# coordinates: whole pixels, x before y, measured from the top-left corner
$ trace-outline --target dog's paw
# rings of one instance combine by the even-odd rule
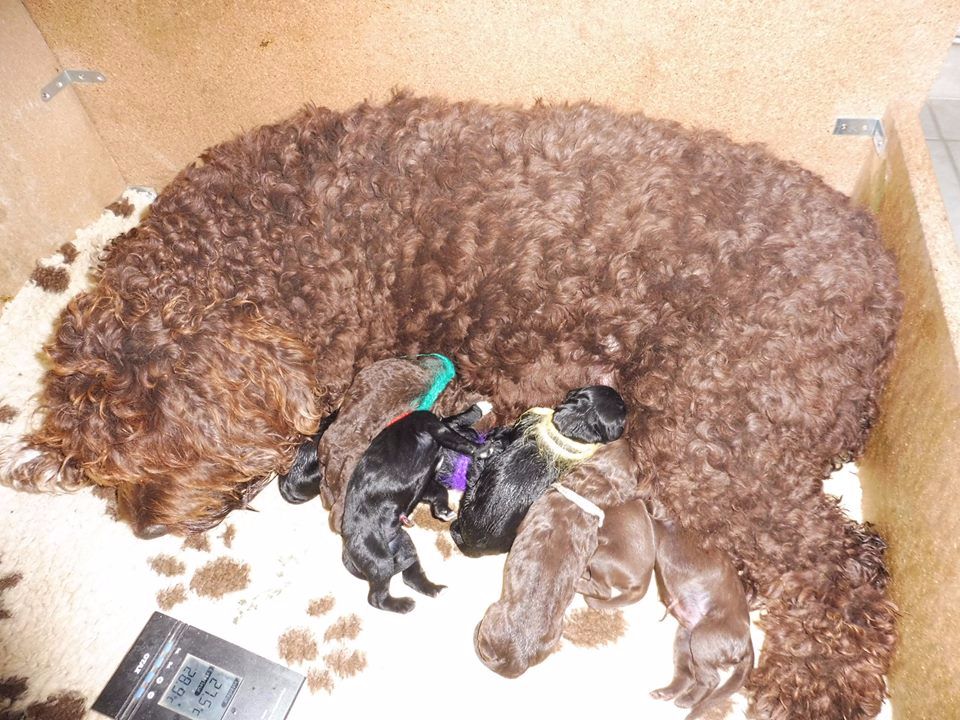
[[[476,406],[481,410],[481,416],[487,415],[492,409],[492,403],[485,401],[477,401]]]
[[[675,696],[676,692],[672,687],[668,686],[662,688],[656,689],[650,692],[652,698],[660,700],[670,700]]]
[[[413,610],[416,604],[414,600],[410,598],[398,598],[390,597],[385,600],[380,609],[401,614],[406,614]]]
[[[676,696],[673,701],[676,706],[682,708],[688,708],[692,707],[704,697],[708,690],[700,685],[694,684],[681,693]]]

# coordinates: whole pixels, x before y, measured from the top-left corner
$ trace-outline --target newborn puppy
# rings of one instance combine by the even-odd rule
[[[575,594],[575,588],[598,544],[598,532],[606,527],[606,512],[636,497],[639,470],[626,439],[621,439],[603,446],[589,459],[574,466],[563,477],[563,487],[580,497],[573,499],[562,491],[549,490],[536,500],[523,520],[504,567],[502,592],[499,600],[490,606],[476,629],[474,640],[477,655],[488,668],[506,677],[516,677],[551,654],[561,639],[564,615]]]
[[[598,544],[583,575],[576,583],[576,591],[584,596],[586,602],[592,609],[611,610],[637,602],[645,595],[654,569],[656,549],[652,520],[642,499],[637,499],[623,504],[605,508],[605,521],[598,534]]]
[[[318,452],[318,445],[327,429],[335,422],[339,413],[338,408],[322,419],[317,432],[306,441],[301,444],[297,451],[293,464],[288,472],[278,476],[278,487],[283,499],[292,504],[299,504],[307,501],[319,495],[321,486],[324,476],[324,470],[319,461]]]
[[[436,472],[442,447],[470,456],[476,453],[478,446],[456,431],[456,426],[474,423],[485,413],[478,403],[462,414],[443,420],[429,411],[415,411],[398,418],[379,433],[359,460],[347,486],[342,523],[343,563],[351,573],[369,583],[368,602],[377,608],[400,613],[409,612],[416,605],[411,598],[395,598],[389,594],[389,582],[399,571],[407,585],[426,595],[436,596],[443,587],[430,582],[424,573],[411,539],[402,526],[411,524],[408,519],[419,502],[428,501],[435,518],[447,520],[454,516],[447,503],[447,489],[436,480]]]
[[[661,599],[680,624],[674,644],[675,676],[670,684],[651,693],[656,699],[673,699],[677,706],[693,708],[686,720],[700,717],[742,687],[753,666],[753,651],[747,598],[737,572],[727,557],[718,550],[703,551],[696,541],[696,537],[668,516],[659,504],[653,503],[654,534],[656,539],[656,572]],[[720,672],[732,668],[732,673],[723,686],[718,688]]]
[[[413,358],[390,358],[373,363],[358,372],[336,411],[325,418],[316,434],[301,444],[291,469],[279,478],[278,486],[283,497],[290,502],[304,502],[319,495],[323,506],[330,511],[329,524],[334,532],[340,533],[346,487],[358,460],[377,434],[393,419],[415,408],[442,368],[435,356],[427,355]]]
[[[608,386],[596,385],[572,390],[552,411],[536,408],[523,414],[513,426],[495,429],[488,438],[489,456],[468,479],[467,489],[461,501],[458,517],[451,525],[450,534],[461,552],[470,556],[508,552],[515,538],[517,529],[530,507],[561,475],[565,468],[589,457],[600,445],[614,441],[622,435],[626,419],[626,406],[618,392]]]

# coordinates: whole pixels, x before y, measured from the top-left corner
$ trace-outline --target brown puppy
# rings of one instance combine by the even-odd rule
[[[378,362],[360,371],[344,396],[337,420],[322,436],[318,445],[318,459],[325,472],[320,487],[320,496],[324,507],[330,510],[329,521],[331,529],[340,534],[347,484],[359,459],[375,437],[391,419],[411,410],[416,398],[428,388],[436,371],[434,359],[426,356],[415,361],[411,359],[390,359]]]
[[[700,548],[694,533],[684,530],[679,523],[669,517],[657,503],[653,503],[654,532],[656,539],[656,572],[661,599],[680,624],[674,644],[675,676],[670,684],[651,693],[657,699],[673,699],[677,706],[693,708],[686,720],[700,717],[742,687],[753,666],[754,659],[747,598],[737,572],[725,554],[716,550],[705,551]],[[724,685],[718,688],[720,671],[733,670]]]
[[[297,454],[312,454],[317,461],[296,476],[297,466],[279,479],[281,491],[289,502],[302,502],[319,493],[323,506],[330,511],[329,520],[331,529],[340,534],[347,485],[357,463],[374,438],[393,419],[412,410],[418,399],[429,387],[439,368],[435,357],[427,355],[414,358],[385,359],[371,364],[360,371],[345,394],[335,418],[323,432],[318,442],[311,440],[301,446]],[[288,496],[294,484],[298,496],[294,499]]]
[[[605,519],[598,536],[598,544],[583,575],[576,583],[576,591],[584,596],[586,603],[593,609],[610,610],[628,605],[638,601],[645,595],[654,569],[656,549],[652,520],[642,499],[632,501],[605,509]]]
[[[479,657],[489,668],[506,677],[516,677],[544,659],[554,650],[561,637],[564,614],[575,593],[575,587],[597,546],[599,519],[556,491],[549,490],[531,506],[519,528],[505,565],[502,597],[488,608],[475,633],[475,648]],[[560,477],[563,486],[598,506],[611,507],[632,499],[636,493],[638,469],[627,442],[621,439],[600,447],[590,459],[574,466]]]

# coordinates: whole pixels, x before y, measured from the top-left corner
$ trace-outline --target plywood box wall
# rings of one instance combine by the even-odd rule
[[[588,98],[618,107],[727,131],[735,140],[767,143],[779,156],[799,161],[845,193],[851,190],[870,141],[830,134],[837,115],[881,116],[893,100],[923,98],[946,52],[959,16],[953,0],[897,0],[870,7],[838,0],[813,4],[759,3],[752,0],[699,0],[689,3],[558,0],[551,2],[450,0],[432,3],[322,0],[295,3],[133,2],[11,0],[3,3],[0,54],[15,72],[0,80],[5,102],[0,111],[0,129],[13,161],[0,168],[0,192],[4,197],[39,196],[16,215],[0,221],[11,259],[0,278],[0,294],[13,292],[30,272],[29,258],[47,254],[78,213],[52,212],[41,197],[57,197],[62,205],[85,206],[91,219],[104,195],[117,194],[125,183],[161,187],[204,148],[251,127],[280,118],[308,101],[342,110],[364,99],[381,100],[396,86],[458,98],[524,103]],[[107,84],[69,89],[49,103],[41,103],[38,90],[62,68],[96,69],[108,76]]]
[[[893,595],[900,608],[901,641],[890,680],[896,718],[953,718],[960,712],[960,631],[944,622],[944,613],[960,606],[960,517],[955,510],[960,500],[960,374],[957,351],[960,346],[960,259],[949,227],[914,105],[898,103],[886,117],[889,141],[884,159],[871,156],[855,196],[876,210],[883,235],[896,256],[905,302],[891,377],[883,399],[880,422],[873,429],[866,455],[859,461],[865,518],[875,522],[889,543],[888,559],[893,580]]]
[[[30,274],[36,259],[47,255],[62,242],[71,238],[75,229],[90,222],[104,205],[112,201],[126,185],[117,165],[84,109],[77,93],[71,91],[60,93],[51,104],[41,101],[40,90],[60,72],[59,63],[20,2],[0,2],[0,58],[3,69],[0,78],[0,240],[0,296],[12,296]]]
[[[457,98],[524,103],[589,98],[621,108],[723,130],[737,140],[765,142],[777,154],[805,165],[877,210],[886,240],[896,254],[908,303],[896,363],[880,423],[862,465],[866,517],[878,523],[888,538],[904,637],[891,682],[898,718],[943,717],[947,701],[960,697],[960,631],[941,625],[942,614],[960,605],[957,562],[959,484],[956,478],[960,389],[956,350],[960,345],[960,270],[916,117],[960,18],[955,0],[864,4],[835,1],[803,4],[710,0],[691,2],[435,2],[307,2],[264,4],[158,1],[118,3],[11,0],[0,4],[0,56],[7,71],[0,78],[0,135],[5,158],[0,170],[1,294],[12,294],[28,277],[35,259],[47,254],[129,184],[161,186],[205,147],[250,127],[280,118],[307,101],[342,109],[364,99],[383,100],[395,86]],[[876,157],[869,139],[832,136],[835,116],[882,116],[886,111],[890,141],[885,158]],[[39,89],[63,68],[99,69],[109,80],[103,85],[69,88],[47,104],[40,100]]]

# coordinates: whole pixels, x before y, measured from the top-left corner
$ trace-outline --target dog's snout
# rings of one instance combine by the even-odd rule
[[[149,525],[135,526],[133,529],[135,535],[141,539],[154,539],[163,536],[169,532],[168,526],[160,524],[147,524]]]

